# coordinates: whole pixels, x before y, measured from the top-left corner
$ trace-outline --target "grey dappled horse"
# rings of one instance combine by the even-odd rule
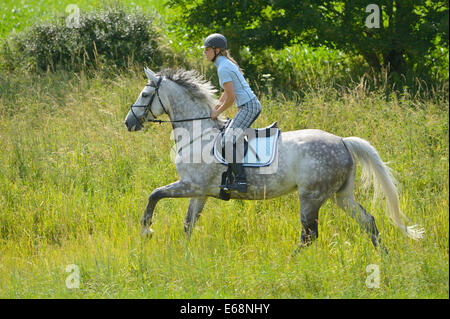
[[[300,200],[300,211],[302,230],[300,247],[307,245],[318,236],[318,221],[319,209],[328,198],[332,198],[339,207],[351,215],[369,235],[375,247],[381,243],[374,218],[354,198],[356,164],[355,156],[362,165],[363,177],[373,177],[373,183],[382,190],[386,198],[390,218],[408,237],[418,240],[423,237],[423,230],[415,226],[405,226],[401,218],[406,218],[400,210],[398,194],[394,180],[389,169],[380,158],[376,150],[366,141],[357,137],[339,137],[321,130],[306,129],[294,131],[283,132],[278,139],[277,167],[272,174],[263,174],[256,168],[246,168],[248,187],[248,193],[231,192],[231,199],[253,200],[274,198],[297,190]],[[176,168],[180,179],[173,183],[155,189],[149,197],[148,204],[142,219],[143,234],[151,234],[152,215],[158,201],[164,198],[191,198],[184,225],[186,232],[190,235],[208,197],[219,198],[221,177],[225,167],[213,158],[211,139],[204,138],[207,134],[214,136],[224,124],[224,119],[220,117],[214,121],[210,117],[211,109],[217,101],[214,97],[215,89],[195,71],[165,69],[158,76],[146,67],[145,72],[149,81],[128,113],[125,123],[129,131],[138,131],[146,121],[162,122],[155,117],[165,114],[169,116],[174,132],[180,129],[193,134],[194,124],[201,128],[201,135],[195,137],[191,134],[189,143],[177,141]],[[202,162],[184,161],[179,151],[188,144],[192,144],[194,139],[201,145]]]

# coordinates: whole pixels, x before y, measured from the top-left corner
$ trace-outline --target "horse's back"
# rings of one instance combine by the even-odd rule
[[[331,133],[318,129],[304,129],[300,130],[282,132],[282,135],[288,139],[295,141],[299,143],[340,143],[342,138]]]
[[[301,130],[283,132],[282,135],[280,148],[284,154],[283,157],[289,158],[296,170],[297,178],[297,184],[302,184],[306,187],[318,184],[328,185],[331,184],[340,184],[346,179],[353,165],[353,160],[351,155],[344,144],[341,137],[335,135],[325,131],[316,129],[305,129]]]

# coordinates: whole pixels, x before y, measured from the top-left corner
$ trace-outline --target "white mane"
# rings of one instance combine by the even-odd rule
[[[192,97],[200,101],[200,105],[206,108],[209,113],[217,102],[215,95],[217,91],[212,85],[209,81],[205,80],[203,76],[195,70],[173,69],[168,68],[161,70],[160,75],[163,76],[177,84],[186,89],[188,93],[192,95]],[[224,125],[225,120],[221,115],[218,119]]]

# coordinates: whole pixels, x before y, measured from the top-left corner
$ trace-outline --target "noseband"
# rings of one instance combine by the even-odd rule
[[[161,83],[162,79],[162,75],[158,80],[158,81],[155,88],[155,92],[151,97],[148,104],[144,105],[134,105],[136,104],[131,105],[131,111],[133,115],[138,121],[142,125],[144,124],[144,120],[148,112],[152,113],[153,119],[149,120],[150,121],[155,121],[159,122],[154,114],[151,109],[152,104],[156,94],[160,103],[163,109],[166,114],[169,114],[165,108],[160,98],[159,93],[159,87]],[[142,118],[142,120],[139,120],[139,119],[135,114],[133,110],[134,107],[142,107],[144,108],[146,112]],[[152,86],[151,83],[147,83],[146,86]]]
[[[147,120],[151,122],[162,123],[171,123],[191,121],[198,120],[206,119],[210,119],[211,117],[210,116],[206,117],[192,118],[188,119],[164,121],[165,120],[157,120],[156,117],[152,111],[151,108],[155,95],[157,96],[160,104],[166,114],[170,116],[170,115],[167,111],[162,102],[159,93],[159,88],[162,81],[162,76],[160,76],[157,83],[155,87],[155,92],[151,97],[148,104],[144,105],[131,105],[131,111],[133,115],[136,119],[142,126],[144,123],[144,119],[145,119],[148,112],[150,112],[153,117],[153,119],[151,119]],[[142,120],[138,120],[140,119],[134,114],[133,107],[142,107],[144,108],[146,112],[142,118]],[[147,83],[146,86],[153,86],[149,83]]]

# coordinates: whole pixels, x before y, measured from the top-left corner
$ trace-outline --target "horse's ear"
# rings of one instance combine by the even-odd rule
[[[149,69],[150,68],[145,67],[144,70],[150,82],[154,82],[155,83],[157,82],[157,78],[154,72]]]

